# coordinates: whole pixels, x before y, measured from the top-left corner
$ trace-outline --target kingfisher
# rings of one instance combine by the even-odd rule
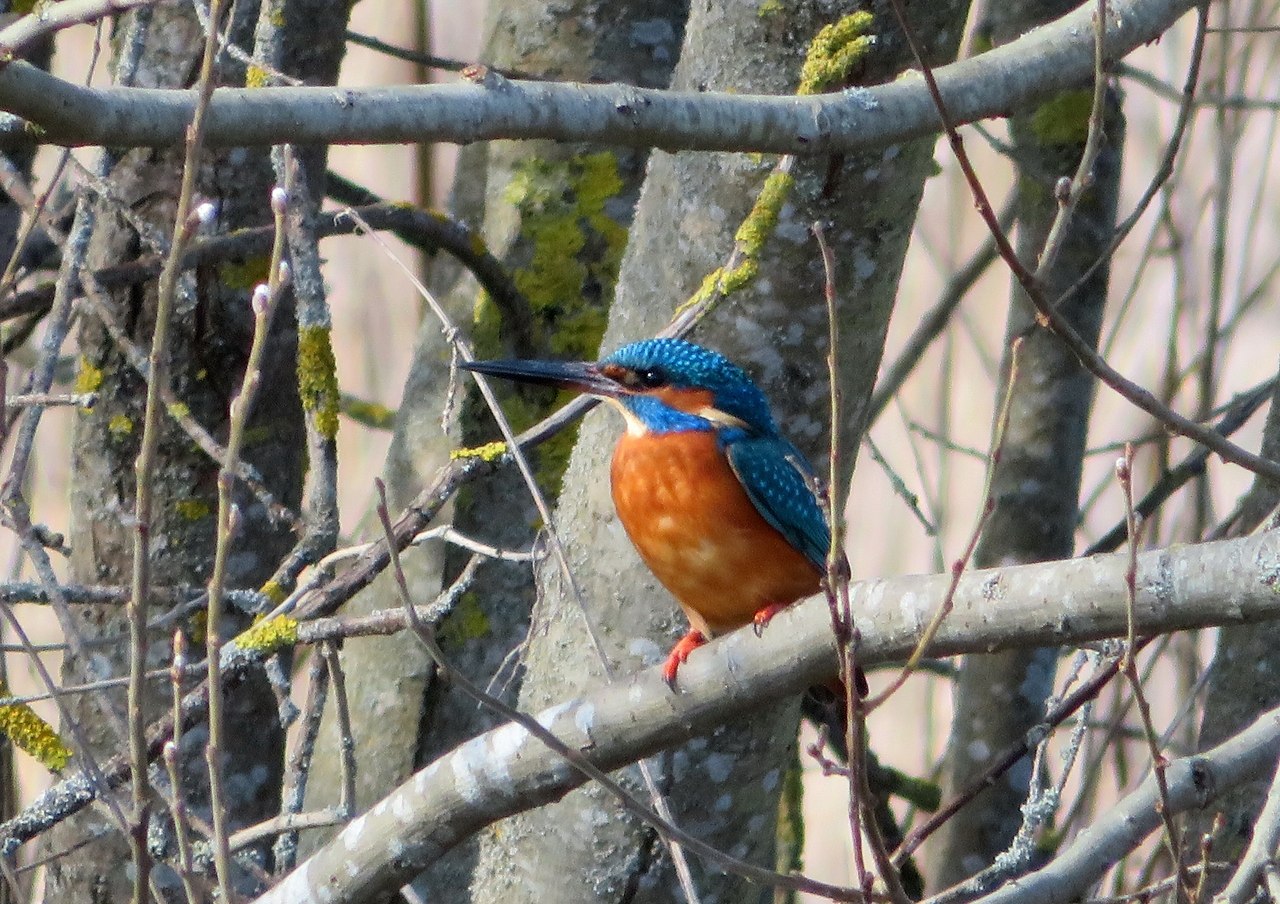
[[[618,517],[644,562],[682,607],[690,627],[669,653],[661,674],[674,689],[678,669],[694,650],[716,636],[752,623],[758,635],[777,611],[820,590],[831,539],[829,527],[815,494],[813,471],[799,450],[780,433],[765,396],[746,372],[719,353],[686,341],[659,337],[628,344],[598,362],[557,362],[533,360],[497,360],[462,364],[465,369],[497,377],[579,391],[600,398],[620,412],[627,428],[615,446],[611,468],[611,493]]]

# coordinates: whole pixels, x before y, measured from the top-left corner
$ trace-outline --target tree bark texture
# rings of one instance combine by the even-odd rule
[[[1078,497],[1094,380],[1059,339],[1036,323],[1033,307],[1022,288],[1014,280],[995,410],[998,414],[1007,391],[1013,394],[999,462],[993,467],[992,492],[996,505],[973,557],[979,567],[1063,559],[1072,555],[1078,515]],[[1041,648],[965,658],[954,691],[954,718],[945,758],[945,779],[950,791],[966,787],[996,753],[1023,736],[1042,719],[1045,700],[1052,691],[1058,650]],[[1009,119],[1017,178],[1017,254],[1028,267],[1036,269],[1060,208],[1054,187],[1060,178],[1073,176],[1084,152],[1093,97],[1091,84],[1068,89],[1032,112]],[[985,790],[945,825],[933,849],[928,877],[937,888],[947,888],[984,868],[1011,843],[1023,820],[1021,809],[1033,780],[1028,759]],[[1124,125],[1118,98],[1109,92],[1104,112],[1103,147],[1092,170],[1093,183],[1071,217],[1051,267],[1042,276],[1047,296],[1056,299],[1092,267],[1111,239],[1116,215]],[[1028,29],[1062,14],[1068,4],[1054,0],[1016,7],[991,4],[979,38],[1004,44]],[[1060,308],[1075,330],[1096,346],[1107,296],[1109,267],[1104,265]],[[1016,375],[1010,383],[1016,340]]]
[[[470,275],[446,264],[434,276],[441,300],[457,324],[470,327],[477,356],[592,358],[596,355],[649,153],[642,149],[537,141],[497,142],[468,149],[460,162],[451,215],[480,227],[490,250],[506,264],[527,305],[521,310],[500,310]],[[666,88],[678,55],[689,0],[576,0],[558,5],[501,0],[491,3],[481,60],[489,66],[553,79]],[[495,724],[493,716],[440,680],[412,635],[349,642],[343,653],[357,725],[360,807],[376,801],[421,764]],[[460,389],[449,385],[450,349],[435,318],[428,316],[421,327],[386,469],[393,507],[412,500],[460,441],[469,447],[499,438],[492,418],[467,378]],[[521,677],[514,651],[525,639],[534,602],[532,569],[526,562],[486,562],[452,613],[438,627],[438,636],[452,666],[514,701]],[[528,549],[540,519],[522,480],[513,468],[470,489],[459,498],[453,520],[459,530],[502,548]],[[424,603],[464,567],[469,551],[416,550],[405,559],[413,595]],[[468,885],[475,860],[475,845],[463,845],[415,884],[429,900],[447,900]],[[530,388],[494,385],[517,430],[548,413],[564,397]],[[557,486],[577,431],[569,431],[530,455],[545,486]],[[348,612],[399,605],[394,586],[384,578]],[[441,419],[455,390],[462,399],[460,424],[442,430]],[[317,780],[310,804],[333,802],[339,782]],[[321,764],[321,774],[336,774],[336,762]]]
[[[141,437],[146,387],[94,314],[86,312],[80,327],[80,383],[99,392],[98,404],[80,414],[75,427],[71,531],[73,580],[90,584],[129,584],[132,559],[135,461]],[[177,397],[215,438],[225,442],[230,399],[238,390],[254,326],[248,292],[267,275],[265,260],[257,269],[223,266],[198,271],[178,292],[171,341],[169,383]],[[154,478],[156,499],[151,532],[154,585],[191,585],[207,581],[212,561],[219,467],[163,414],[161,442]],[[128,258],[145,244],[133,224],[169,240],[181,175],[182,148],[134,150],[112,158],[107,176],[114,198],[93,202],[95,224],[86,261],[90,269]],[[277,501],[296,509],[300,498],[306,451],[295,375],[296,333],[291,312],[285,309],[275,319],[245,453]],[[261,678],[244,683],[228,700],[225,736],[232,747],[222,760],[233,826],[254,822],[278,812],[283,740],[274,696]],[[51,862],[45,900],[129,901],[131,889],[126,841],[110,832],[103,816],[88,810],[49,834],[49,850],[63,850],[106,829],[106,835],[72,857]],[[217,203],[219,229],[270,223],[269,193],[275,181],[266,149],[205,154],[198,178],[197,196]],[[162,4],[149,11],[150,24],[134,27],[134,13],[117,26],[117,37],[139,27],[144,41],[135,77],[139,84],[187,88],[196,76],[204,35],[189,5]],[[286,71],[302,78],[333,83],[342,53],[347,4],[316,0],[287,3]],[[288,524],[274,520],[252,494],[238,487],[234,496],[240,512],[226,586],[256,588],[266,580],[295,540]],[[73,613],[84,639],[102,643],[87,660],[69,654],[64,661],[63,682],[73,684],[128,674],[128,628],[124,607],[85,606]],[[105,296],[103,303],[131,339],[145,351],[150,348],[157,294],[154,283]],[[98,694],[71,697],[71,712],[89,736],[95,755],[106,756],[126,746],[102,717],[103,697]],[[208,821],[207,783],[201,776],[206,729],[186,733],[182,751],[188,786],[201,789],[188,801],[194,813]],[[256,6],[240,4],[229,27],[232,41],[251,47]],[[170,656],[168,631],[152,636],[148,668],[164,667]],[[220,83],[244,84],[245,69],[223,55]],[[220,629],[225,638],[248,626],[249,614],[232,612]],[[158,687],[147,708],[148,722],[168,704],[169,690]],[[164,869],[153,874],[161,888],[178,887],[176,874]],[[181,629],[198,639],[204,626],[187,619]],[[123,714],[125,693],[103,692]],[[161,816],[152,816],[160,840],[166,835]]]
[[[1203,720],[1199,729],[1199,749],[1205,749],[1222,741],[1261,713],[1280,705],[1280,622],[1273,621],[1251,626],[1227,626],[1220,630],[1205,699]],[[1267,792],[1268,777],[1263,775],[1225,794],[1212,809],[1199,812],[1190,822],[1184,843],[1190,852],[1199,857],[1200,838],[1211,831],[1215,815],[1221,812],[1224,824],[1213,840],[1213,857],[1220,860],[1237,861],[1249,842]],[[1275,530],[1274,512],[1280,503],[1280,488],[1258,476],[1238,508],[1232,533],[1248,535],[1270,518],[1267,528]],[[1272,396],[1260,451],[1267,458],[1280,461],[1280,382]],[[1212,888],[1221,882],[1215,878]]]
[[[743,364],[764,387],[786,432],[822,471],[828,445],[827,323],[821,259],[808,227],[820,219],[838,259],[839,376],[846,406],[839,430],[846,478],[861,431],[908,236],[930,159],[928,140],[839,158],[800,160],[793,190],[760,257],[758,277],[723,303],[693,336]],[[608,490],[607,463],[619,427],[605,411],[587,417],[566,474],[556,521],[587,610],[582,611],[551,561],[544,568],[520,701],[523,709],[537,709],[602,682],[602,668],[586,636],[584,617],[593,625],[618,674],[659,661],[685,625],[669,597],[637,558],[615,517]],[[738,154],[653,153],[603,346],[605,351],[656,332],[727,256],[773,162]],[[652,829],[626,816],[600,788],[589,787],[550,807],[500,823],[485,834],[473,891],[474,901],[664,901],[681,899],[670,859]],[[680,824],[741,858],[772,865],[777,802],[788,750],[795,743],[798,700],[769,707],[650,762]],[[672,88],[781,94],[793,91],[808,43],[821,26],[855,10],[854,4],[803,3],[767,10],[743,3],[694,5]],[[910,63],[907,49],[887,6],[875,5],[872,29],[878,39],[855,78],[870,83],[889,79]],[[965,9],[952,4],[913,4],[910,13],[936,64],[952,55]],[[703,900],[751,901],[773,893],[693,864],[695,883]],[[635,769],[621,775],[628,787],[646,797]]]
[[[1132,611],[1142,632],[1158,633],[1223,624],[1253,624],[1280,616],[1280,533],[1273,531],[1237,540],[1170,547],[1138,555],[1134,607],[1130,610],[1125,577],[1131,563],[1126,553],[966,572],[955,588],[954,607],[935,635],[930,651],[947,656],[1038,645],[1076,645],[1125,636]],[[511,723],[463,744],[423,769],[368,812],[341,829],[321,851],[260,898],[260,904],[368,902],[392,892],[467,836],[507,815],[548,804],[585,782],[583,775],[524,726]],[[685,693],[673,694],[655,668],[555,703],[535,716],[540,724],[600,768],[611,769],[660,752],[736,718],[750,718],[765,706],[837,674],[837,656],[826,599],[816,596],[777,616],[786,630],[765,632],[760,639],[743,630],[713,642],[681,669]],[[953,578],[947,573],[854,581],[850,593],[860,619],[862,661],[869,667],[907,658],[916,648]],[[1117,842],[1095,848],[1082,833],[1065,852],[1078,889],[1058,901],[1076,900],[1112,863],[1160,826],[1150,785],[1138,792],[1139,803],[1098,821],[1097,829]],[[1244,762],[1229,777],[1186,757],[1176,765],[1179,807],[1204,804],[1205,795],[1242,779]],[[1280,712],[1271,712],[1261,733],[1231,745],[1257,768],[1274,762]],[[565,882],[553,900],[572,900]],[[1024,877],[1007,889],[1017,894],[1032,877]],[[600,830],[593,824],[580,827],[584,836]],[[1043,901],[1049,898],[1023,895],[1020,900]]]

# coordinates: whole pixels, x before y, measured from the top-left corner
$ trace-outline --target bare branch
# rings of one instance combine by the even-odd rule
[[[445,141],[463,144],[499,138],[540,138],[668,148],[796,153],[826,153],[875,147],[938,132],[938,117],[925,85],[919,79],[902,79],[872,88],[806,98],[742,96],[715,92],[666,92],[623,86],[512,81],[495,75],[485,82],[358,89],[328,87],[220,89],[214,95],[206,139],[209,146],[258,146],[272,144],[364,144]],[[22,62],[13,62],[0,72],[0,108],[39,126],[44,141],[70,145],[159,146],[179,143],[196,101],[190,91],[80,87],[58,79]],[[957,124],[1004,115],[1091,76],[1095,62],[1093,8],[1084,7],[1007,45],[935,71],[947,110]],[[1112,3],[1102,47],[1112,61],[1157,38],[1194,4],[1191,0],[1123,0]],[[31,141],[24,122],[10,122],[1,144]]]
[[[393,889],[476,830],[504,816],[554,800],[583,782],[582,775],[517,725],[509,724],[464,744],[420,772],[352,824],[260,901],[308,900],[323,886],[334,901],[359,900]],[[825,598],[816,597],[777,616],[784,626],[757,639],[751,631],[737,631],[691,658],[682,672],[681,692],[673,695],[655,669],[540,713],[537,720],[603,770],[613,769],[706,731],[729,718],[740,717],[835,674],[837,657]],[[1122,636],[1127,629],[1124,573],[1128,555],[972,572],[963,578],[931,653],[949,654]],[[1140,557],[1136,584],[1139,631],[1210,623],[1212,617],[1244,620],[1280,616],[1280,535],[1273,533],[1243,540],[1158,551]],[[946,574],[860,583],[852,588],[861,632],[860,661],[867,664],[908,656],[951,578]],[[1191,765],[1184,760],[1169,770],[1170,800],[1184,808],[1195,795]],[[1239,774],[1238,756],[1219,776],[1222,789]],[[1149,801],[1140,821],[1158,819]],[[1270,731],[1280,731],[1280,717],[1271,716]]]
[[[1161,825],[1160,798],[1154,776],[1149,776],[1140,787],[1113,806],[1092,826],[1079,834],[1070,846],[1043,869],[1013,882],[983,900],[983,904],[1060,904],[1081,899],[1105,871]],[[1221,792],[1253,776],[1275,762],[1280,736],[1280,709],[1261,715],[1250,727],[1209,751],[1174,761],[1167,769],[1169,807],[1177,813],[1206,805]]]

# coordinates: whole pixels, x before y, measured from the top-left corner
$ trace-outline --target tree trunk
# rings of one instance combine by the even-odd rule
[[[996,504],[974,556],[974,566],[985,567],[1068,558],[1073,552],[1082,464],[1094,381],[1057,337],[1037,326],[1030,300],[1014,281],[996,407],[998,411],[1006,391],[1014,393],[1003,448],[993,475],[992,491]],[[988,764],[989,758],[1023,737],[1043,716],[1044,703],[1053,688],[1058,650],[1043,648],[965,658],[954,692],[955,708],[945,767],[949,795],[967,786]],[[1054,183],[1074,174],[1084,150],[1093,88],[1067,90],[1032,113],[1010,119],[1014,159],[1018,167],[1017,251],[1024,264],[1035,270],[1059,208]],[[1028,759],[1024,768],[1011,769],[945,824],[934,847],[929,874],[937,888],[947,888],[984,868],[1008,847],[1022,823],[1021,807],[1035,778]],[[1045,295],[1054,300],[1092,266],[1111,238],[1115,220],[1124,125],[1117,98],[1110,94],[1105,112],[1104,146],[1093,169],[1094,184],[1074,212],[1052,267],[1044,276]],[[1104,264],[1061,308],[1073,328],[1096,345],[1106,299],[1109,270]],[[991,9],[984,33],[998,44],[1066,12],[1063,2],[1050,2]],[[1013,341],[1021,336],[1016,378],[1010,386]]]
[[[80,380],[99,391],[99,403],[79,416],[75,430],[72,511],[72,579],[87,584],[130,584],[136,459],[141,437],[146,387],[95,315],[82,318]],[[264,262],[258,268],[222,266],[201,270],[179,291],[170,346],[170,386],[192,416],[220,441],[225,442],[229,402],[239,386],[254,325],[248,292],[266,275]],[[219,464],[197,448],[173,421],[162,415],[161,445],[154,480],[156,498],[151,534],[154,586],[191,585],[207,581],[212,561]],[[109,160],[107,176],[117,200],[96,199],[91,207],[95,223],[86,262],[90,269],[127,259],[145,243],[131,225],[140,221],[166,240],[171,233],[181,171],[182,149],[135,150]],[[306,454],[295,369],[297,339],[290,310],[276,316],[245,454],[277,501],[298,508]],[[283,743],[275,697],[259,676],[228,697],[225,737],[235,746],[222,758],[231,824],[238,827],[278,812]],[[205,37],[189,6],[165,4],[124,19],[124,31],[139,27],[144,39],[136,76],[139,83],[164,87],[192,85]],[[220,229],[270,223],[269,193],[275,181],[267,152],[238,150],[203,156],[197,194],[217,203]],[[124,839],[109,832],[75,856],[50,863],[46,891],[48,901],[129,901],[131,890],[129,851]],[[287,5],[286,71],[305,79],[333,83],[342,53],[347,4],[316,0],[292,0]],[[240,514],[226,586],[258,588],[295,541],[289,524],[273,520],[254,496],[238,487],[234,495]],[[128,673],[127,617],[123,607],[77,607],[73,617],[86,641],[107,641],[87,661],[70,654],[64,659],[63,683],[75,684]],[[106,309],[144,353],[150,346],[156,299],[154,283],[103,298]],[[100,757],[127,746],[101,715],[105,704],[124,712],[124,691],[71,696],[70,707]],[[207,731],[187,732],[182,750],[192,812],[207,821],[210,817],[202,753]],[[48,850],[64,850],[106,828],[103,815],[87,810],[48,834]],[[257,8],[240,4],[229,27],[232,41],[250,47]],[[153,635],[148,668],[164,667],[170,656],[169,630]],[[154,719],[170,701],[167,687],[154,684],[146,715]],[[220,82],[243,85],[245,69],[223,55]],[[225,638],[248,626],[249,614],[231,611],[220,631]],[[175,873],[161,869],[153,875],[160,888],[178,887]],[[190,619],[179,624],[191,636],[203,627]],[[163,825],[163,815],[152,815],[153,826]],[[240,873],[245,890],[256,884]],[[136,15],[150,15],[149,24],[139,24]]]
[[[459,325],[471,324],[478,356],[595,357],[649,153],[644,150],[537,141],[481,144],[464,151],[455,184],[452,215],[481,228],[489,249],[506,264],[529,307],[516,316],[498,310],[470,275],[445,264],[433,273],[442,302]],[[494,68],[550,78],[667,87],[678,53],[689,0],[581,0],[553,5],[512,0],[491,2],[481,61]],[[434,670],[411,633],[400,637],[350,641],[343,652],[358,744],[360,808],[373,803],[420,765],[495,724],[494,716],[434,677]],[[469,447],[498,438],[491,416],[466,380],[460,430],[441,431],[441,414],[448,407],[450,350],[435,319],[428,315],[421,328],[386,469],[393,506],[409,502],[461,442]],[[487,562],[455,609],[439,626],[439,639],[452,665],[483,685],[494,681],[505,661],[508,667],[495,688],[513,702],[521,676],[512,652],[524,641],[534,600],[532,570],[526,562]],[[528,549],[539,516],[518,473],[511,469],[469,489],[458,501],[453,523],[463,532],[505,549]],[[435,548],[406,555],[407,578],[419,603],[431,599],[464,566],[470,552]],[[448,900],[469,884],[476,854],[474,843],[463,845],[414,884],[428,900]],[[518,430],[544,415],[563,400],[555,394],[495,385]],[[570,431],[531,455],[544,486],[557,486],[576,432]],[[400,605],[393,586],[383,577],[349,612]],[[339,783],[319,778],[337,769],[333,761],[319,765],[308,805],[331,802]]]
[[[838,258],[839,373],[846,405],[840,431],[844,475],[850,471],[881,349],[914,210],[929,166],[931,141],[861,155],[799,161],[793,191],[760,255],[758,274],[701,326],[695,338],[742,362],[771,396],[784,430],[821,468],[828,442],[827,320],[820,255],[807,230],[814,220],[823,220]],[[609,349],[659,330],[704,278],[724,262],[772,164],[746,155],[654,152],[603,347]],[[484,838],[472,896],[476,902],[648,900],[680,899],[672,864],[652,829],[620,813],[612,797],[590,786],[555,805],[497,824]],[[557,520],[589,618],[618,674],[656,663],[686,626],[668,596],[641,563],[617,523],[608,491],[607,462],[619,426],[603,411],[587,416],[566,473]],[[650,761],[680,824],[738,857],[772,866],[777,803],[783,771],[796,736],[798,702],[793,700]],[[808,42],[822,25],[854,10],[853,4],[800,3],[776,8],[742,2],[694,6],[673,88],[792,93]],[[534,711],[602,680],[602,668],[586,636],[583,613],[549,561],[540,580],[540,604],[527,655],[521,708]],[[878,7],[871,29],[879,38],[856,75],[869,83],[890,78],[910,62],[889,9]],[[960,4],[920,4],[910,12],[936,63],[953,53],[964,11]],[[694,865],[695,885],[705,900],[744,901],[771,898],[772,892]],[[633,768],[621,776],[632,791],[647,797]]]
[[[1208,749],[1241,729],[1259,715],[1280,704],[1280,621],[1248,626],[1221,627],[1204,704],[1204,716],[1199,731],[1199,750]],[[1237,862],[1250,840],[1270,782],[1265,775],[1224,794],[1211,808],[1197,812],[1190,821],[1185,840],[1187,862],[1196,862],[1201,856],[1201,837],[1211,833],[1215,816],[1221,812],[1224,824],[1213,839],[1212,857],[1216,861]],[[1280,488],[1258,476],[1238,507],[1230,534],[1240,536],[1250,534],[1269,518],[1268,529],[1276,529],[1275,511],[1280,502]],[[1270,460],[1280,461],[1280,386],[1278,382],[1270,403],[1260,453]],[[1208,886],[1212,892],[1225,883],[1222,877],[1213,876]]]

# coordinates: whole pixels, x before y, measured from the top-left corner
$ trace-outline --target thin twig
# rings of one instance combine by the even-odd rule
[[[337,812],[344,819],[351,819],[355,813],[355,788],[356,776],[355,743],[343,672],[336,644],[332,641],[325,641],[319,648],[325,660],[335,703],[335,712],[339,736],[339,750],[341,789]]]
[[[1093,77],[1093,95],[1085,144],[1075,173],[1067,185],[1065,196],[1060,193],[1059,208],[1043,244],[1039,262],[1034,273],[1035,280],[1041,284],[1050,272],[1059,252],[1066,242],[1073,214],[1085,192],[1093,186],[1094,180],[1092,170],[1102,148],[1105,103],[1108,84],[1104,51],[1105,27],[1107,16],[1107,0],[1097,0],[1093,31],[1095,40],[1094,50],[1095,66]]]
[[[928,652],[928,646],[951,610],[959,583],[972,558],[987,523],[996,506],[993,491],[995,471],[1001,457],[1012,407],[1012,401],[1017,380],[1022,337],[1016,337],[1013,341],[1009,358],[1009,372],[1002,403],[993,428],[992,442],[985,476],[982,507],[961,557],[953,562],[950,570],[951,578],[948,590],[912,654],[887,688],[866,702],[867,712],[874,711],[902,687]]]
[[[307,681],[307,694],[299,737],[291,747],[282,793],[281,818],[296,817],[301,813],[304,805],[312,759],[323,718],[329,683],[329,671],[324,657],[312,654]],[[278,876],[292,869],[297,862],[298,832],[287,830],[280,833],[273,847],[275,870]],[[235,849],[237,836],[233,836],[229,844]]]
[[[949,140],[952,150],[972,192],[977,210],[994,237],[1001,255],[1035,307],[1040,321],[1062,339],[1087,370],[1127,401],[1159,420],[1171,430],[1210,448],[1224,460],[1263,476],[1275,483],[1280,483],[1280,463],[1267,460],[1227,440],[1211,430],[1171,409],[1148,390],[1126,378],[1112,367],[1070,324],[1044,293],[1041,284],[1019,259],[1000,226],[983,187],[963,147],[963,142],[947,110],[931,68],[925,60],[916,35],[906,19],[901,0],[890,0],[896,15],[911,46]]]
[[[178,853],[177,869],[182,883],[188,904],[198,904],[202,899],[192,881],[193,866],[188,816],[185,799],[185,787],[181,777],[180,749],[181,745],[181,723],[177,720],[173,739],[164,746],[162,757],[169,777],[171,791],[170,812]],[[173,710],[176,717],[180,711],[183,692],[182,686],[186,671],[186,639],[182,631],[175,631],[173,639],[173,655],[170,680],[172,689]]]
[[[149,365],[142,437],[135,465],[135,497],[132,584],[133,591],[128,610],[130,637],[128,712],[134,825],[129,837],[135,864],[133,904],[143,904],[150,878],[151,860],[146,843],[148,815],[147,746],[144,677],[149,639],[146,631],[151,569],[151,538],[154,480],[160,444],[161,386],[168,382],[169,334],[181,269],[181,251],[202,223],[211,221],[216,210],[211,204],[196,204],[195,196],[205,119],[215,83],[216,41],[211,39],[205,43],[198,81],[198,99],[188,131],[170,252],[159,279]],[[223,897],[229,899],[229,881],[222,876]],[[214,824],[220,819],[215,799]],[[223,0],[213,0],[220,14]],[[216,635],[216,625],[209,625],[210,634]]]
[[[212,843],[220,890],[226,899],[232,886],[228,814],[224,801],[220,757],[228,750],[223,735],[222,689],[220,651],[222,643],[223,589],[238,512],[232,498],[236,467],[241,455],[252,407],[262,379],[262,366],[274,311],[288,283],[288,268],[283,264],[285,203],[282,189],[272,191],[271,205],[277,226],[277,239],[271,256],[268,285],[259,285],[252,295],[254,330],[240,391],[231,402],[226,455],[218,477],[218,505],[214,559],[209,585],[206,632],[207,681],[209,689],[207,759],[214,832]],[[214,0],[214,20],[218,20],[218,0]]]
[[[1129,560],[1125,573],[1126,605],[1128,617],[1128,635],[1122,659],[1121,670],[1131,683],[1151,756],[1151,765],[1156,777],[1156,785],[1159,792],[1167,845],[1179,881],[1176,886],[1177,901],[1200,900],[1190,898],[1194,888],[1183,861],[1182,839],[1173,818],[1169,805],[1167,780],[1165,774],[1167,763],[1153,725],[1149,708],[1136,667],[1134,646],[1136,633],[1137,563],[1139,522],[1134,510],[1132,484],[1133,448],[1127,445],[1124,457],[1117,461],[1116,470],[1124,501],[1127,525]]]

